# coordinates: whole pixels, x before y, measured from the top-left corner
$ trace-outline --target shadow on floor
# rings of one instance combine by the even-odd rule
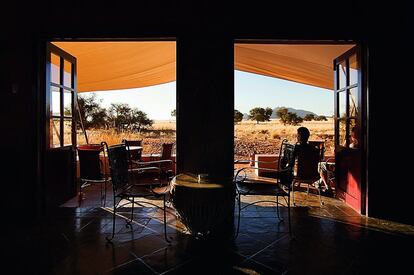
[[[174,239],[170,246],[165,242],[163,236],[162,212],[153,208],[136,207],[132,229],[125,227],[125,220],[117,216],[116,223],[117,232],[113,245],[107,244],[104,238],[111,233],[112,227],[111,204],[108,198],[108,210],[99,206],[99,188],[90,187],[85,199],[79,208],[75,198],[31,227],[23,228],[10,226],[8,233],[2,237],[4,248],[8,253],[6,261],[13,274],[357,274],[381,272],[399,273],[411,268],[411,254],[403,251],[414,246],[414,227],[380,220],[362,217],[338,200],[326,197],[324,206],[320,207],[317,196],[295,193],[296,207],[292,207],[292,236],[288,232],[287,222],[277,222],[275,205],[265,203],[246,208],[241,214],[240,234],[234,241],[220,242],[196,240],[185,232],[185,227],[176,217],[172,208],[168,216],[167,234]],[[280,207],[283,218],[287,216],[287,207]],[[128,217],[130,209],[126,208],[120,213]],[[248,203],[255,198],[243,198],[242,203]]]

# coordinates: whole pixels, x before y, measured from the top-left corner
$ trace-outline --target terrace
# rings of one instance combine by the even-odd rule
[[[174,238],[170,246],[163,240],[162,212],[152,208],[137,208],[132,230],[125,227],[125,222],[120,216],[116,219],[118,231],[112,245],[108,245],[104,239],[111,233],[111,213],[108,208],[99,208],[99,189],[95,186],[90,186],[82,207],[78,207],[75,199],[68,202],[37,224],[32,231],[26,231],[24,227],[14,228],[3,241],[3,245],[9,252],[6,257],[16,274],[28,274],[35,270],[55,274],[185,274],[197,272],[197,274],[356,274],[383,272],[402,273],[411,268],[409,255],[404,248],[413,246],[414,227],[377,219],[363,217],[340,201],[330,198],[325,198],[325,206],[321,208],[315,195],[307,199],[306,194],[299,193],[296,197],[297,207],[292,208],[292,236],[287,231],[286,222],[277,223],[274,205],[260,204],[242,212],[240,234],[234,242],[222,243],[196,241],[185,232],[185,228],[172,213],[168,215],[168,235]],[[286,209],[282,208],[281,216],[286,216]],[[25,261],[24,265],[18,264],[23,257]],[[119,215],[129,215],[127,210]],[[393,251],[389,255],[383,251]],[[250,202],[244,199],[242,204]]]

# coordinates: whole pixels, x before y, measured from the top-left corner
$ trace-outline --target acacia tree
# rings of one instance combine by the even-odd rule
[[[239,111],[235,109],[234,112],[234,123],[237,124],[237,123],[242,121],[243,117],[243,114]]]
[[[266,109],[259,107],[255,107],[249,111],[249,119],[251,120],[255,120],[259,125],[259,122],[270,121],[270,116],[272,115],[273,111],[272,109],[267,107]]]
[[[98,100],[95,93],[88,96],[79,95],[78,100],[78,104],[79,110],[83,124],[85,129],[94,128],[108,128],[107,117],[107,110],[100,106],[102,99]]]
[[[276,112],[276,114],[279,118],[281,122],[285,125],[287,124],[288,118],[288,109],[284,107],[279,108]]]
[[[306,114],[304,118],[302,119],[305,121],[311,121],[315,119],[315,115],[313,114]]]
[[[112,127],[116,129],[116,131],[120,132],[126,130],[140,131],[142,129],[149,127],[153,124],[153,121],[148,118],[146,113],[141,111],[136,108],[130,108],[129,104],[123,103],[112,103],[108,110],[108,121]]]

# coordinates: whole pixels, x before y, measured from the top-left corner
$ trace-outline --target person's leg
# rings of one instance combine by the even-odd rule
[[[328,183],[327,182],[327,176],[328,170],[326,162],[320,162],[319,165],[320,180],[319,181],[325,189],[326,190],[330,190],[330,187]]]

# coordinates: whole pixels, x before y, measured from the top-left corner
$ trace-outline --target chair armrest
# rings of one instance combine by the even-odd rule
[[[263,163],[265,164],[276,163],[277,165],[278,161],[265,161],[249,160],[235,160],[234,163],[237,164],[246,164],[254,162],[255,163]]]
[[[152,165],[168,163],[173,163],[173,161],[171,160],[158,160],[154,161],[144,161],[146,162],[140,161],[134,161],[134,164],[139,165],[144,167],[148,165]]]

